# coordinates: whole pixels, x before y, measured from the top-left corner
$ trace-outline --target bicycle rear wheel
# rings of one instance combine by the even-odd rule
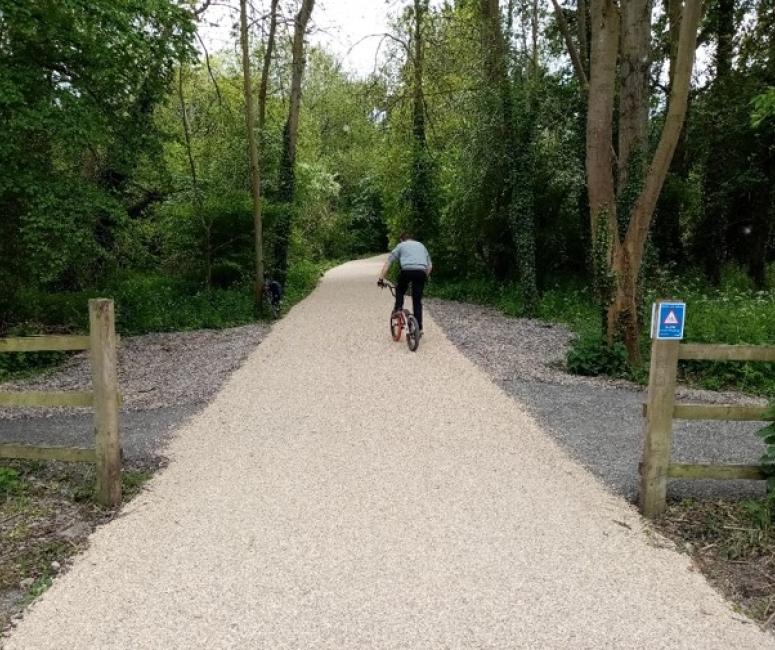
[[[402,319],[400,313],[391,314],[390,321],[390,326],[391,336],[395,342],[400,340],[403,328]]]
[[[419,346],[420,335],[419,326],[415,317],[410,314],[407,318],[407,325],[406,340],[410,351],[416,351]]]

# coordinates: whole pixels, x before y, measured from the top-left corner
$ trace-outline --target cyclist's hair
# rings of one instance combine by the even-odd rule
[[[405,231],[403,232],[402,232],[399,238],[401,242],[408,240],[413,238],[410,232]]]

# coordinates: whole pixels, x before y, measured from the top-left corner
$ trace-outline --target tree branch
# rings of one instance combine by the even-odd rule
[[[698,29],[702,13],[702,0],[686,0],[681,21],[674,77],[668,103],[668,111],[659,141],[645,179],[643,188],[634,207],[632,219],[628,228],[626,239],[634,265],[638,268],[640,263],[656,205],[682,129],[686,113],[691,76],[695,58]]]
[[[198,30],[196,32],[196,36],[204,53],[205,57],[206,68],[215,90],[219,106],[222,109],[226,107],[228,113],[231,114],[231,110],[223,101],[219,86],[213,72],[209,55],[209,53],[201,36]]]
[[[589,89],[589,85],[583,64],[578,51],[574,44],[570,30],[564,15],[562,7],[559,5],[558,0],[551,0],[554,8],[559,28],[564,38],[574,69],[583,89],[587,93]]]
[[[272,0],[270,11],[270,24],[264,56],[259,90],[258,103],[258,128],[260,133],[263,133],[265,123],[268,82],[272,54],[274,47],[275,35],[277,23],[277,7],[280,0]]]

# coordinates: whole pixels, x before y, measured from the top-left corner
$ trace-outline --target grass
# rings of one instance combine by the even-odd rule
[[[719,590],[738,605],[742,612],[766,626],[772,626],[775,620],[775,497],[767,497],[736,502],[708,502],[688,500],[669,505],[666,514],[655,524],[660,531],[677,543],[678,547],[690,555],[699,568]]]
[[[204,290],[182,280],[160,275],[133,274],[117,279],[106,288],[75,292],[46,293],[29,289],[22,302],[27,305],[25,313],[21,314],[22,323],[10,329],[9,336],[22,336],[44,332],[85,332],[88,328],[87,302],[90,298],[106,297],[115,299],[117,330],[125,336],[155,332],[165,332],[200,329],[220,329],[248,324],[257,320],[257,316],[251,286]],[[57,367],[67,358],[67,354],[58,352],[0,354],[0,381],[21,379]],[[299,260],[290,266],[284,293],[283,310],[287,310],[307,296],[316,286],[324,271],[337,263],[332,261],[323,263]]]
[[[21,335],[32,333],[33,328],[60,331],[86,331],[88,324],[87,301],[93,297],[106,297],[115,300],[117,328],[120,333],[126,335],[199,329],[218,329],[246,324],[257,320],[251,285],[246,284],[227,288],[205,289],[182,279],[158,274],[143,274],[133,273],[115,279],[106,286],[82,291],[49,293],[28,289],[23,301],[27,309],[19,316],[24,324],[16,327],[12,334]],[[304,298],[316,285],[323,272],[333,264],[298,260],[289,270],[283,299],[289,307]]]
[[[684,300],[687,304],[686,340],[696,342],[765,345],[775,345],[775,292],[756,291],[742,272],[732,266],[724,270],[722,285],[717,288],[709,286],[698,277],[692,276],[679,277],[665,270],[652,278],[645,292],[643,304],[644,321],[642,333],[643,365],[634,368],[627,362],[624,348],[604,349],[601,317],[589,287],[577,281],[569,280],[556,283],[544,291],[537,307],[537,317],[543,320],[565,324],[578,335],[569,356],[569,369],[580,374],[606,374],[642,383],[647,381],[650,305],[657,297],[670,297]],[[775,364],[731,362],[681,362],[681,375],[683,380],[693,385],[714,390],[733,389],[761,396],[775,395]],[[436,280],[429,284],[428,294],[436,297],[493,306],[509,316],[524,316],[524,310],[521,290],[517,284],[502,284],[486,279],[469,279],[464,281]]]
[[[11,618],[46,590],[71,557],[81,551],[85,546],[87,537],[97,524],[110,520],[116,512],[98,506],[94,500],[94,467],[87,464],[72,464],[19,461],[1,461],[0,466],[0,586],[0,631],[10,622]],[[133,498],[152,475],[156,465],[146,463],[125,467],[122,478],[125,503]],[[62,534],[66,530],[75,531],[70,534]]]

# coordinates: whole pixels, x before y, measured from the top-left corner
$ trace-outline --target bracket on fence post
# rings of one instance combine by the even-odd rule
[[[94,394],[94,420],[96,444],[96,495],[99,503],[108,507],[117,506],[121,501],[121,447],[120,443],[118,409],[119,409],[114,304],[112,300],[104,299],[89,300],[90,336],[90,357]]]
[[[647,420],[640,483],[639,501],[642,512],[646,517],[652,518],[663,513],[666,506],[667,471],[670,463],[673,434],[672,428],[678,357],[680,340],[660,340],[655,338],[652,343],[647,408]]]

